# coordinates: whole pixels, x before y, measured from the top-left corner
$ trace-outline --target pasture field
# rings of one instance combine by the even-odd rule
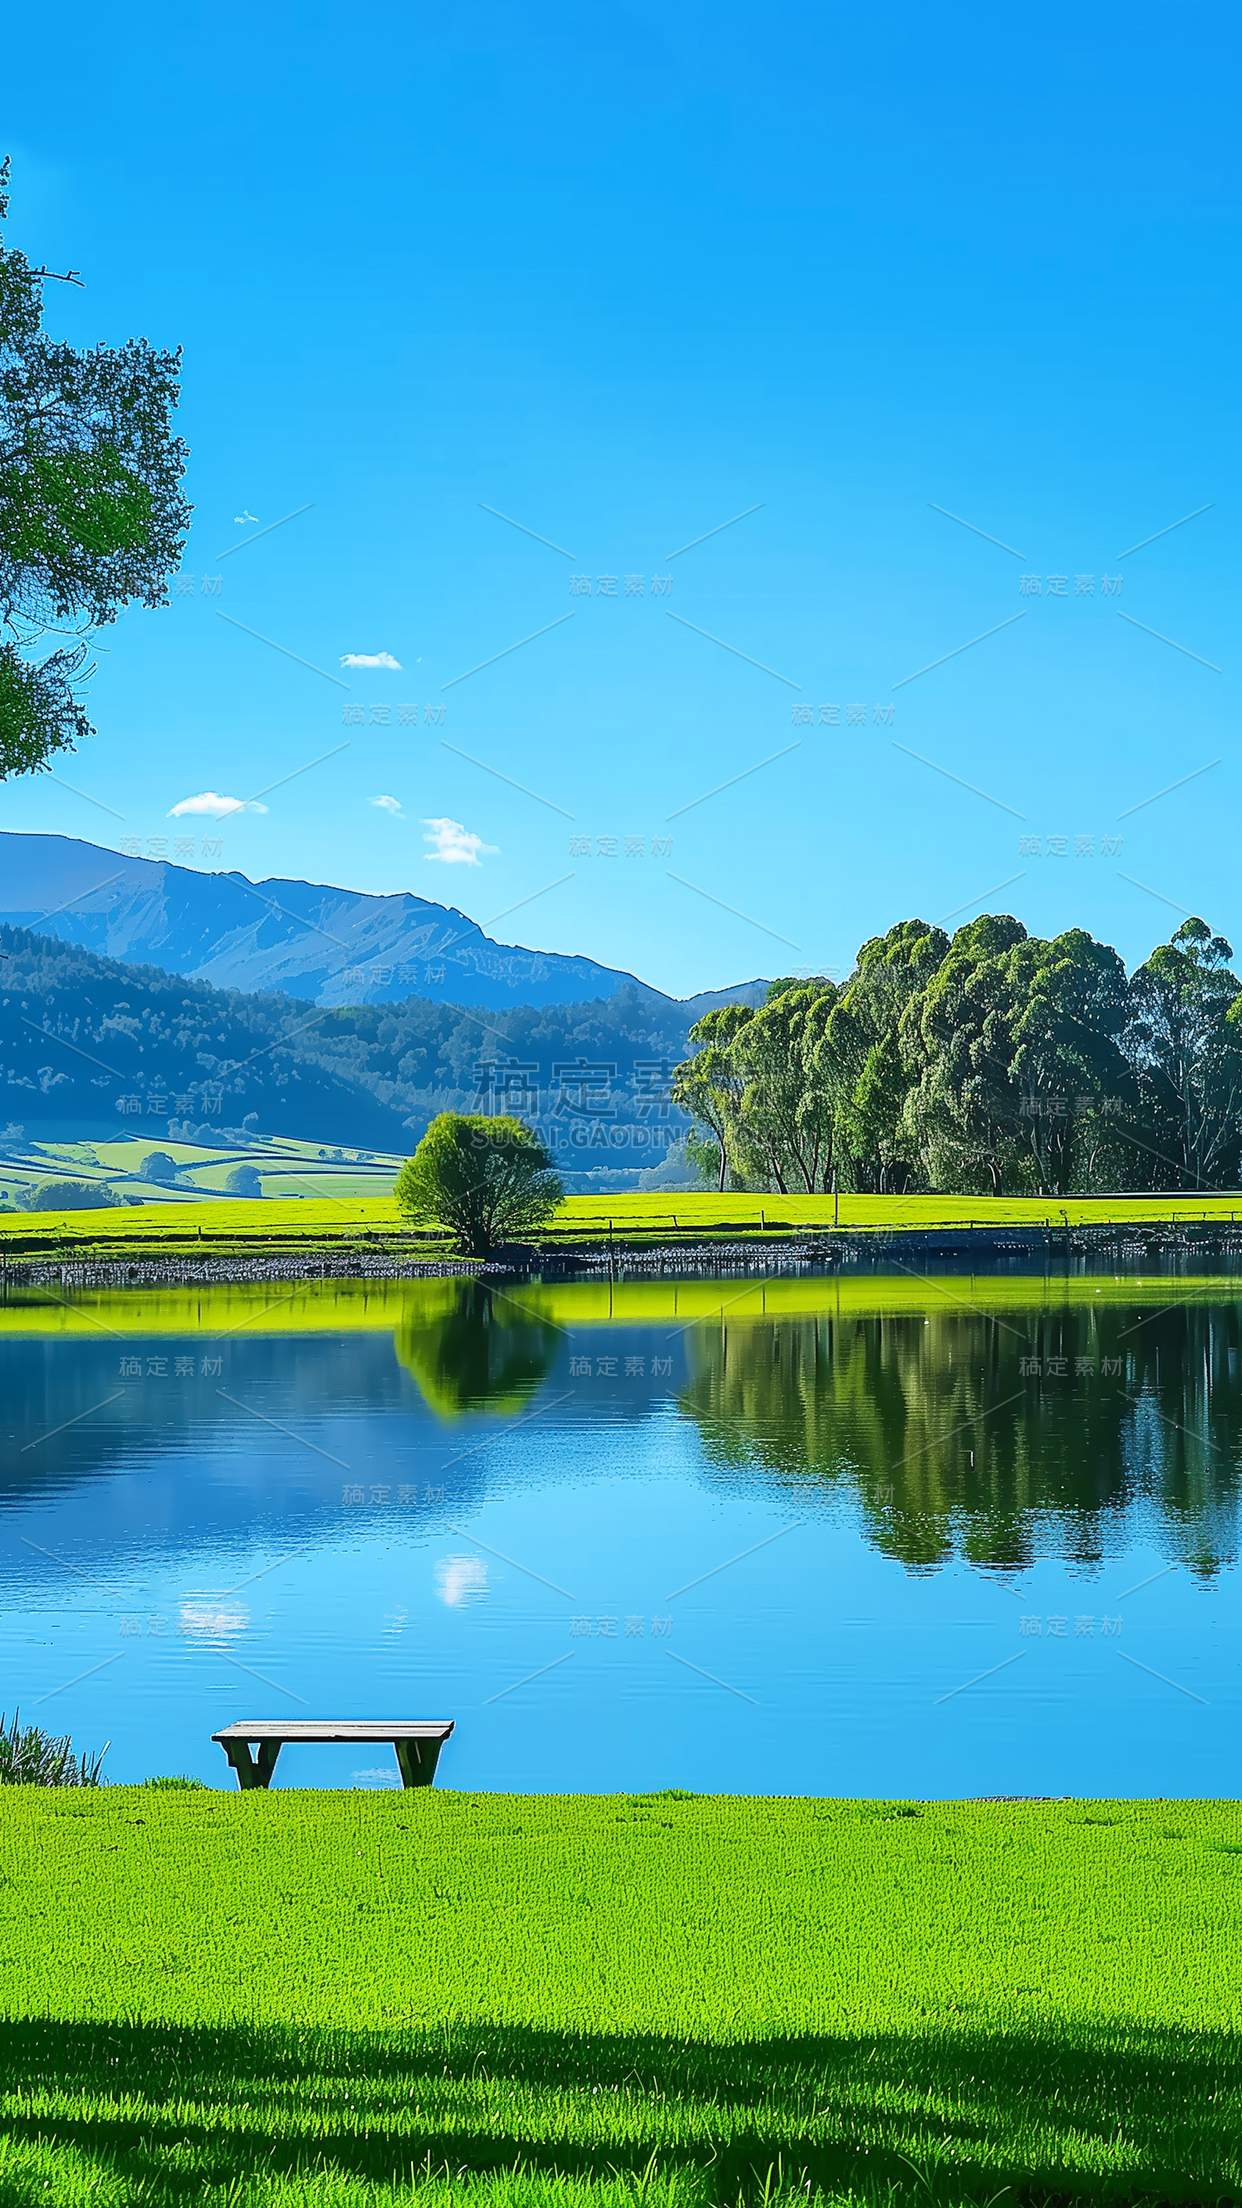
[[[674,1795],[537,1797],[423,1793],[117,1789],[75,1792],[12,1788],[0,1795],[0,2199],[35,2203],[437,2203],[581,2208],[792,2203],[1224,2202],[1242,2189],[1242,1810],[1236,1802],[899,1803]]]
[[[661,1193],[567,1196],[537,1241],[548,1254],[612,1245],[619,1252],[730,1243],[741,1236],[778,1248],[811,1232],[830,1236],[835,1222],[851,1235],[974,1229],[993,1233],[1013,1228],[1053,1229],[1111,1226],[1136,1232],[1212,1224],[1224,1230],[1242,1219],[1242,1194],[1171,1194],[1057,1199],[948,1197],[802,1196]],[[359,1172],[386,1173],[389,1166],[352,1169],[317,1164],[300,1170],[300,1197],[278,1192],[287,1176],[280,1163],[250,1156],[272,1193],[260,1201],[228,1198],[203,1187],[190,1199],[152,1190],[153,1201],[121,1209],[0,1213],[0,1251],[31,1257],[166,1257],[197,1252],[293,1252],[370,1239],[415,1257],[443,1255],[441,1235],[410,1228],[389,1195],[368,1194],[356,1184]],[[76,1170],[68,1163],[58,1170],[65,1177]]]
[[[561,1205],[546,1237],[550,1242],[584,1236],[607,1241],[610,1225],[618,1241],[673,1235],[685,1239],[700,1234],[765,1233],[775,1240],[806,1229],[830,1230],[835,1223],[852,1232],[979,1228],[991,1231],[1012,1227],[1055,1228],[1117,1224],[1141,1226],[1242,1220],[1242,1193],[1211,1195],[1192,1192],[1055,1198],[934,1195],[895,1196],[841,1195],[791,1196],[706,1192],[571,1196]]]
[[[156,1207],[193,1208],[227,1199],[226,1182],[231,1169],[242,1164],[257,1169],[265,1198],[377,1199],[389,1196],[402,1159],[387,1154],[322,1146],[288,1137],[270,1137],[229,1148],[126,1134],[111,1140],[35,1141],[7,1140],[0,1155],[0,1201],[20,1213],[30,1211],[47,1184],[67,1180],[98,1186],[107,1219],[116,1220],[109,1198],[129,1198],[139,1203],[149,1229]],[[142,1164],[153,1150],[172,1159],[178,1172],[167,1184],[144,1179]],[[40,1211],[35,1217],[47,1225],[58,1215]]]
[[[413,1245],[443,1238],[408,1229],[391,1201],[335,1197],[263,1201],[223,1197],[206,1205],[159,1201],[134,1207],[0,1215],[0,1253],[48,1258],[98,1257],[132,1260],[209,1252],[293,1252],[371,1239],[389,1244]]]

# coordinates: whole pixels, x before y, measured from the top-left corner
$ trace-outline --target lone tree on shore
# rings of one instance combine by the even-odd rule
[[[43,281],[80,282],[78,275],[33,267],[21,252],[0,245],[0,779],[45,768],[49,758],[93,733],[76,691],[89,671],[87,635],[135,601],[152,608],[168,603],[167,577],[179,566],[191,512],[180,490],[188,449],[171,431],[171,413],[177,402],[180,354],[154,349],[144,338],[82,351],[47,338],[42,327]],[[9,162],[0,162],[0,222],[7,216]]]
[[[541,1139],[517,1118],[442,1113],[433,1120],[414,1155],[403,1165],[394,1190],[398,1205],[413,1222],[435,1222],[451,1231],[463,1255],[486,1258],[499,1244],[536,1231],[552,1214],[565,1193]]]

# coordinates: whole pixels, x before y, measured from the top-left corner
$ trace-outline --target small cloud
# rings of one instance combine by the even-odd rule
[[[181,800],[170,809],[166,817],[181,817],[187,815],[208,815],[219,818],[235,812],[267,813],[268,808],[256,800],[243,801],[208,791]]]
[[[400,671],[401,663],[387,651],[374,654],[364,654],[350,653],[340,656],[340,663],[342,667],[365,669],[381,669]]]
[[[476,865],[480,863],[480,854],[498,855],[498,847],[486,845],[479,836],[465,830],[462,824],[448,818],[424,819],[423,824],[426,831],[424,841],[436,845],[435,849],[424,854],[425,860]]]
[[[435,1568],[440,1599],[449,1606],[460,1606],[468,1595],[485,1595],[488,1591],[487,1564],[480,1556],[451,1556],[440,1561]]]
[[[244,525],[248,523],[258,523],[260,517],[255,516],[249,513],[248,509],[244,509],[242,515],[233,517],[236,525]]]
[[[368,802],[371,806],[382,809],[395,816],[403,818],[400,800],[391,795],[383,794],[372,797]]]

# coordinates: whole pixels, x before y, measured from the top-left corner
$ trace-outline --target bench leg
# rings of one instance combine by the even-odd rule
[[[441,1743],[434,1739],[401,1739],[393,1742],[404,1788],[433,1785]]]
[[[252,1757],[249,1742],[235,1740],[223,1743],[228,1761],[236,1773],[240,1789],[268,1788],[282,1744],[278,1741],[267,1740],[259,1743],[257,1763]]]

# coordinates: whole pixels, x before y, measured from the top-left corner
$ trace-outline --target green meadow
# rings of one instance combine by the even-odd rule
[[[18,1213],[31,1212],[44,1189],[66,1180],[99,1189],[100,1205],[115,1224],[114,1199],[127,1198],[140,1205],[149,1226],[154,1212],[169,1208],[193,1208],[228,1200],[227,1177],[239,1165],[255,1168],[265,1198],[283,1199],[290,1208],[300,1199],[348,1201],[389,1197],[402,1159],[391,1154],[319,1145],[285,1136],[254,1137],[232,1148],[126,1134],[111,1140],[23,1141],[18,1134],[0,1147],[0,1202]],[[172,1161],[176,1174],[166,1182],[146,1179],[142,1165],[153,1152]],[[40,1211],[36,1218],[44,1224],[64,1215]]]
[[[1226,2201],[1242,2188],[1242,1905],[1242,1809],[1230,1802],[899,1803],[677,1796],[559,1797],[132,1789],[62,1794],[8,1789],[0,1802],[3,2133],[0,2196],[6,2202],[547,2202],[844,2202]]]
[[[547,1255],[613,1246],[618,1252],[726,1244],[741,1236],[777,1247],[838,1228],[855,1236],[938,1231],[1113,1227],[1138,1233],[1209,1224],[1225,1230],[1242,1216],[1242,1196],[1176,1194],[1058,1199],[1036,1198],[722,1195],[710,1192],[566,1197],[537,1240]],[[417,1259],[444,1255],[446,1238],[438,1231],[409,1228],[390,1195],[367,1194],[353,1174],[321,1165],[300,1175],[301,1195],[282,1193],[283,1172],[259,1160],[265,1195],[261,1200],[233,1199],[203,1185],[195,1202],[154,1190],[151,1201],[120,1209],[0,1213],[0,1251],[27,1258],[171,1258],[197,1253],[277,1256],[360,1243]]]

